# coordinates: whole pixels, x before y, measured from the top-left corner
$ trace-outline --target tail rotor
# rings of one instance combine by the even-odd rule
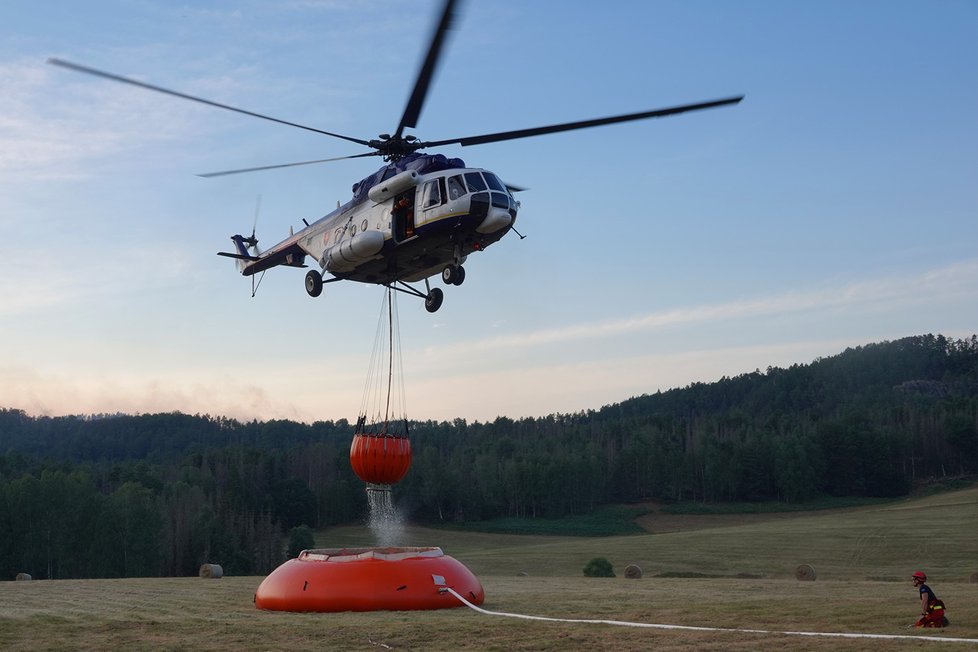
[[[258,257],[261,252],[258,246],[258,241],[256,237],[256,233],[257,223],[260,211],[261,203],[261,195],[258,195],[256,201],[256,206],[253,221],[253,227],[251,235],[247,238],[243,238],[243,242],[248,246],[248,252],[253,256]]]
[[[238,271],[252,277],[252,296],[253,298],[264,274],[263,270],[256,283],[255,274],[248,267],[259,260],[262,253],[258,246],[256,231],[261,202],[260,194],[257,199],[251,236],[246,237],[239,234],[231,236],[235,252],[218,252],[219,255],[235,259]]]
[[[258,219],[260,211],[262,197],[259,194],[256,199],[256,206],[253,221],[253,227],[251,235],[243,241],[247,244],[249,253],[256,258],[260,256],[261,251],[258,247],[258,240],[256,236],[256,231]],[[255,274],[251,274],[251,286],[252,284],[251,295],[253,299],[256,294],[257,288],[265,274],[263,270],[256,284]]]

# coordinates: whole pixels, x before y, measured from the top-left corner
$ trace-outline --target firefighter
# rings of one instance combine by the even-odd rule
[[[914,587],[919,589],[921,609],[921,617],[915,622],[915,627],[944,627],[948,625],[945,606],[942,600],[938,599],[932,590],[926,583],[927,578],[926,574],[920,571],[915,571],[912,576]]]

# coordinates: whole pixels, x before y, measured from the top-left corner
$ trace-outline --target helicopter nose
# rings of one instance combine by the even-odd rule
[[[512,217],[509,211],[501,208],[492,206],[487,215],[475,230],[478,232],[484,234],[492,233],[509,226],[512,222]]]

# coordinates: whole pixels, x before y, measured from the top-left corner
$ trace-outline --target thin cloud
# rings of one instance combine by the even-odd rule
[[[24,314],[39,310],[88,302],[94,298],[123,294],[132,290],[149,291],[166,286],[190,274],[193,266],[185,253],[166,243],[149,243],[141,246],[140,250],[118,250],[110,257],[92,257],[84,275],[69,266],[37,266],[36,261],[49,254],[44,251],[16,251],[9,254],[3,262],[13,271],[0,276],[0,317]],[[152,276],[133,275],[132,270],[144,265],[146,260],[167,260],[167,265],[155,267]],[[113,279],[113,283],[107,284],[104,279]]]
[[[580,341],[604,339],[626,334],[653,331],[669,327],[747,318],[792,314],[854,306],[869,307],[884,304],[903,304],[934,300],[939,297],[960,298],[978,295],[978,260],[968,260],[913,276],[897,276],[853,283],[833,288],[803,292],[791,292],[778,295],[665,310],[627,319],[577,324],[570,326],[458,343],[425,350],[426,355],[442,354],[451,357],[466,351],[493,349],[517,349],[552,344],[563,344]]]
[[[164,142],[192,139],[202,120],[189,117],[191,111],[200,114],[194,107],[161,100],[156,94],[125,86],[87,78],[47,65],[40,58],[0,63],[0,86],[5,90],[0,96],[0,183],[84,179],[98,174],[99,166],[120,162],[120,157]],[[220,77],[210,87],[223,87],[229,83]]]

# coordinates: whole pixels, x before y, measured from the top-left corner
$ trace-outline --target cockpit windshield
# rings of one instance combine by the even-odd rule
[[[483,174],[489,187],[494,190],[505,192],[507,192],[505,185],[492,173],[488,172],[484,172]]]
[[[487,187],[481,175],[477,172],[469,172],[464,175],[469,192],[474,192],[485,191]]]
[[[447,195],[443,195],[447,200],[452,201],[459,199],[467,193],[483,193],[483,198],[487,192],[490,196],[492,205],[503,208],[510,208],[515,207],[517,203],[510,190],[495,174],[487,171],[473,171],[447,177],[443,188],[447,188]],[[488,193],[490,190],[495,192]]]

